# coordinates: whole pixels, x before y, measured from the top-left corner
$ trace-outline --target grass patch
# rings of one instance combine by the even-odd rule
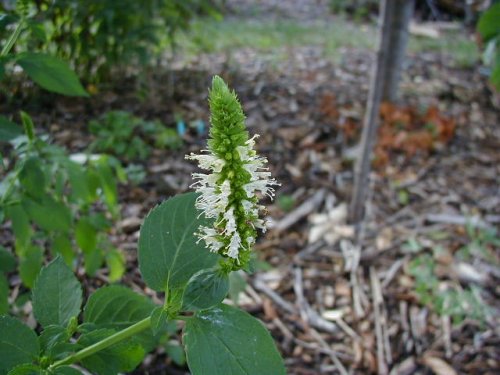
[[[408,48],[411,53],[432,52],[448,56],[456,66],[463,68],[469,68],[475,65],[480,57],[479,49],[476,43],[468,38],[464,33],[463,35],[457,34],[452,35],[446,34],[437,39],[419,37],[411,36],[409,42]]]
[[[293,20],[265,21],[226,19],[219,22],[207,19],[194,22],[189,33],[184,34],[178,41],[182,51],[194,55],[201,52],[226,52],[241,48],[251,48],[264,53],[276,51],[281,48],[308,46],[319,46],[323,48],[327,57],[336,58],[340,56],[339,49],[343,47],[366,48],[373,48],[375,41],[373,35],[368,28],[359,27],[342,20],[329,23],[321,22],[307,24],[299,23]]]
[[[283,49],[293,47],[318,46],[323,48],[324,56],[335,62],[340,62],[342,48],[375,49],[377,45],[377,31],[374,25],[358,25],[339,17],[331,22],[300,23],[294,20],[264,20],[228,18],[218,21],[211,19],[199,19],[193,22],[191,30],[179,36],[178,43],[181,52],[190,56],[195,56],[200,53],[225,52],[229,53],[235,49],[250,48],[263,53],[276,52],[277,60],[286,60],[287,56],[283,53]],[[434,39],[410,36],[409,47],[409,53],[432,52],[449,55],[456,65],[463,67],[472,67],[479,58],[479,52],[475,43],[464,35],[446,35],[438,39]]]

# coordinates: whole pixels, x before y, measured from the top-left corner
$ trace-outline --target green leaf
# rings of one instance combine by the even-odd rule
[[[15,367],[8,372],[8,375],[39,375],[43,374],[40,367],[30,363],[26,363],[26,364],[19,365]]]
[[[8,281],[6,277],[3,273],[0,272],[0,315],[6,314],[8,312],[9,308],[8,298],[9,296],[9,285]]]
[[[44,195],[40,202],[26,197],[23,201],[23,206],[31,219],[41,228],[47,231],[55,231],[68,232],[71,226],[72,220],[70,209],[62,203],[57,201],[50,196]]]
[[[57,367],[54,371],[54,375],[80,375],[83,373],[78,370],[72,367],[68,366],[60,366],[62,367]]]
[[[0,272],[11,272],[15,269],[16,265],[16,261],[14,255],[9,251],[7,249],[0,245]]]
[[[19,175],[19,181],[23,187],[31,196],[36,197],[40,197],[44,195],[45,185],[45,177],[40,165],[40,159],[33,157],[26,160],[21,171]]]
[[[23,125],[24,131],[26,134],[29,140],[32,141],[35,139],[35,129],[34,124],[30,115],[24,111],[20,111],[21,118]]]
[[[82,290],[79,282],[60,256],[58,257],[42,269],[36,281],[33,291],[33,310],[35,317],[40,324],[44,327],[51,325],[57,325],[66,326],[69,322],[71,318],[79,315],[82,302]]]
[[[169,321],[168,320],[168,313],[163,306],[157,306],[153,311],[151,315],[151,325],[150,327],[153,333],[153,335],[156,335],[167,330]]]
[[[51,325],[44,328],[39,337],[42,353],[47,356],[54,356],[53,349],[58,345],[66,343],[70,338],[69,332],[65,327],[56,325]]]
[[[121,279],[125,271],[125,258],[122,252],[117,249],[113,249],[106,253],[106,262],[109,272],[108,278],[110,282],[115,282]]]
[[[77,245],[79,246],[83,253],[90,253],[94,251],[97,245],[97,234],[96,230],[87,217],[82,217],[76,225],[75,230],[75,237]]]
[[[66,63],[54,57],[38,53],[25,52],[18,55],[17,62],[30,77],[38,84],[46,90],[69,96],[79,96],[88,97],[89,95],[82,86],[77,76],[69,67]]]
[[[16,251],[18,245],[24,250],[28,243],[31,237],[32,233],[32,229],[29,222],[29,218],[26,212],[20,204],[14,204],[6,207],[6,214],[12,221],[12,229],[14,233],[16,240]]]
[[[43,260],[43,249],[37,246],[32,245],[28,247],[25,251],[23,255],[20,259],[19,271],[21,279],[24,285],[28,287],[28,288],[32,288],[39,273],[42,266]]]
[[[115,375],[121,372],[128,372],[133,370],[142,362],[145,352],[143,347],[132,339],[117,343],[86,358],[81,361],[84,367],[95,373],[102,375]],[[99,329],[81,335],[78,342],[82,346],[87,347],[116,333],[111,329]]]
[[[69,180],[71,188],[72,200],[77,201],[81,201],[89,204],[92,200],[92,195],[89,188],[89,181],[86,172],[82,166],[74,162],[71,161],[66,164],[66,169],[68,173]]]
[[[18,320],[8,316],[0,316],[0,375],[7,374],[9,370],[18,365],[29,363],[31,363],[38,357],[39,351],[39,344],[35,332]]]
[[[115,212],[117,206],[118,200],[118,196],[117,185],[115,177],[114,177],[112,168],[108,164],[108,160],[106,157],[102,157],[97,161],[96,171],[98,175],[99,179],[104,195],[104,200],[108,208],[111,212]]]
[[[171,358],[173,362],[179,366],[184,366],[186,362],[186,358],[184,349],[182,347],[179,343],[175,342],[168,342],[165,346],[165,350],[168,357]]]
[[[214,308],[198,312],[193,318],[188,320],[185,327],[183,338],[187,356],[187,361],[192,374],[197,375],[227,374],[238,375],[256,375],[269,374],[278,375],[286,373],[283,362],[270,334],[262,323],[247,313],[233,307],[222,304]]]
[[[140,232],[139,247],[139,267],[143,278],[149,287],[157,291],[166,291],[168,287],[172,289],[184,286],[193,275],[200,270],[212,267],[216,264],[219,255],[209,252],[194,234],[200,225],[210,225],[210,221],[201,216],[194,206],[197,195],[193,193],[187,193],[172,198],[153,209],[146,218]]]
[[[229,280],[228,275],[221,273],[220,270],[214,269],[208,269],[200,271],[191,277],[184,292],[184,310],[192,311],[204,309],[220,304],[228,294],[229,288]]]
[[[93,323],[101,328],[111,328],[120,330],[130,326],[150,316],[153,310],[157,306],[148,298],[138,294],[127,288],[117,285],[104,287],[99,289],[90,296],[84,309],[83,318],[85,323]],[[137,335],[140,341],[147,350],[152,349],[156,343],[150,332],[147,330]]]
[[[12,122],[6,117],[2,115],[0,115],[0,142],[7,142],[23,134],[23,128],[18,125],[13,122]]]
[[[486,42],[491,39],[500,34],[500,3],[498,3],[493,5],[482,14],[479,20],[477,27],[478,32],[480,33],[484,41]]]

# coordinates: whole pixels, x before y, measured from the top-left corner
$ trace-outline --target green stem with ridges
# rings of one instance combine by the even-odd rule
[[[49,370],[52,370],[60,366],[73,364],[80,361],[85,358],[105,349],[138,333],[150,327],[152,318],[148,317],[131,326],[108,337],[65,358],[55,362],[49,366]]]

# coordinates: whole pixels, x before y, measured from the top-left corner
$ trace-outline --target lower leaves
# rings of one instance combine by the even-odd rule
[[[186,360],[193,375],[241,375],[285,374],[283,362],[269,333],[262,323],[247,313],[222,303],[229,293],[230,285],[227,268],[216,265],[220,256],[208,252],[197,243],[193,233],[200,223],[205,221],[194,208],[196,194],[186,194],[171,199],[153,210],[141,229],[139,255],[142,276],[152,289],[165,292],[165,304],[159,307],[150,299],[120,285],[102,287],[89,296],[82,311],[82,291],[80,283],[62,258],[58,257],[42,269],[34,282],[32,301],[34,315],[42,328],[39,338],[31,328],[9,316],[0,316],[0,375],[27,375],[31,374],[64,375],[81,374],[70,365],[77,364],[95,374],[110,375],[133,371],[142,361],[145,355],[161,343],[168,343],[168,336],[177,330],[176,321],[185,320],[183,339],[186,358],[178,345],[167,344],[166,351],[180,365]],[[167,232],[180,231],[173,237],[166,241],[165,224]],[[87,239],[79,238],[82,244]]]
[[[187,322],[184,331],[183,340],[186,351],[188,365],[193,375],[204,375],[227,374],[235,375],[264,374],[275,375],[286,374],[283,362],[270,334],[262,323],[247,313],[236,308],[221,304],[211,309],[198,312],[194,317]]]

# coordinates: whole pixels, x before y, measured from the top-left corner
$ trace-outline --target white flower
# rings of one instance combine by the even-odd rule
[[[200,194],[195,203],[196,207],[209,219],[214,219],[214,228],[200,227],[198,231],[199,238],[204,241],[208,249],[227,257],[229,268],[233,270],[243,268],[250,261],[250,251],[256,240],[257,230],[266,231],[266,222],[258,216],[264,207],[258,203],[259,198],[266,196],[272,199],[274,195],[274,186],[279,185],[272,177],[266,166],[267,158],[258,156],[254,148],[258,134],[249,139],[244,124],[244,115],[235,94],[228,89],[226,84],[219,78],[215,76],[210,94],[211,123],[209,147],[200,154],[191,154],[185,158],[197,161],[200,167],[208,173],[193,173],[194,182],[191,186]]]

